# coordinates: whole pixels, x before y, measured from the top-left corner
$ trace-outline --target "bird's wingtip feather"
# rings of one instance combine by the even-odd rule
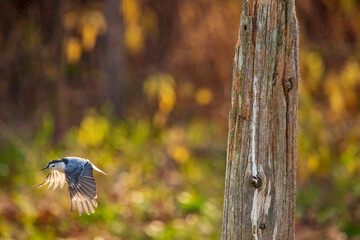
[[[32,186],[32,188],[39,188],[43,186],[43,183],[40,184]]]

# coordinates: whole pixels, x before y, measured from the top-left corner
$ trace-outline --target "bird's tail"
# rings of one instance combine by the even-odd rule
[[[95,170],[104,174],[104,175],[108,175],[107,174],[98,168],[93,164],[91,163],[94,170]]]

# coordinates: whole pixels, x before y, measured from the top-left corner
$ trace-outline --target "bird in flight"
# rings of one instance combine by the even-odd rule
[[[50,169],[50,172],[44,182],[34,187],[40,187],[47,184],[49,189],[54,184],[53,190],[55,190],[58,186],[63,187],[66,180],[68,185],[68,189],[70,193],[71,203],[71,212],[77,207],[80,217],[85,209],[87,214],[94,213],[95,209],[94,208],[98,206],[97,200],[96,185],[95,180],[93,176],[93,169],[106,175],[105,173],[94,165],[89,160],[77,157],[67,157],[57,160],[50,161],[46,167],[41,170]]]

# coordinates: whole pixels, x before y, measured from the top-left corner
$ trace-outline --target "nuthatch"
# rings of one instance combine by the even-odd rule
[[[98,206],[98,204],[96,200],[97,196],[96,189],[96,184],[93,175],[93,169],[106,175],[106,174],[89,161],[89,160],[77,157],[66,157],[61,159],[57,160],[50,161],[46,167],[41,170],[50,169],[50,172],[44,182],[37,186],[38,188],[48,183],[48,189],[54,184],[53,191],[60,185],[60,189],[64,186],[65,180],[66,180],[70,194],[71,202],[71,212],[77,207],[80,217],[85,209],[87,214],[94,213],[94,208]]]

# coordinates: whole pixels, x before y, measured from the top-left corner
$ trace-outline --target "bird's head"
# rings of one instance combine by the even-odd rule
[[[65,163],[62,159],[60,160],[54,160],[50,161],[46,167],[41,170],[43,170],[47,169],[54,170],[62,171],[62,173],[65,169]]]

